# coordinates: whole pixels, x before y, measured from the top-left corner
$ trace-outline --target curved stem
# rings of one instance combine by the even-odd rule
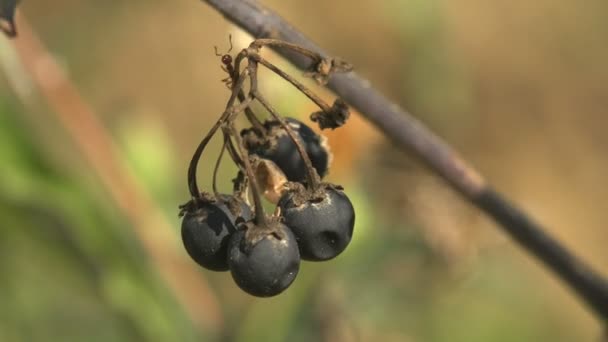
[[[227,142],[227,149],[231,158],[237,166],[242,171],[244,171],[244,165],[243,161],[240,157],[238,152],[235,147],[230,137],[228,137]]]
[[[241,139],[239,135],[233,122],[229,125],[231,133],[235,140],[243,162],[245,169],[246,175],[249,181],[254,202],[255,218],[255,222],[257,226],[267,227],[267,222],[260,196],[259,189],[256,178],[253,172],[251,164],[249,160],[247,152],[244,147]]]
[[[242,51],[237,56],[232,65],[228,65],[224,70],[228,73],[232,84],[236,84],[239,76],[238,72],[240,64],[244,57],[245,53],[246,52]],[[258,130],[262,133],[265,133],[265,129],[262,123],[258,119],[253,111],[247,106],[245,109],[245,115],[250,123]],[[242,89],[239,89],[237,96],[240,102],[245,102],[246,97]]]
[[[187,178],[188,182],[188,187],[192,198],[197,199],[202,199],[197,182],[196,176],[197,166],[201,156],[208,143],[222,123],[222,118],[226,117],[225,112],[221,119],[217,121],[198,146],[194,153],[189,165]]]
[[[249,73],[249,69],[245,69],[240,75],[237,83],[233,85],[233,91],[226,107],[227,108],[222,115],[203,139],[195,151],[189,165],[187,176],[188,187],[192,198],[202,200],[196,177],[198,163],[203,152],[210,140],[216,132],[219,127],[233,116],[233,112],[232,107],[237,97],[238,92],[242,87],[246,78]]]
[[[291,50],[307,57],[314,60],[318,61],[322,59],[321,55],[311,50],[304,48],[301,46],[287,42],[282,40],[267,38],[261,38],[253,41],[250,45],[251,48],[258,50],[265,46],[271,47],[284,48]]]
[[[250,123],[252,124],[252,126],[262,134],[266,134],[266,129],[262,123],[257,117],[250,107],[246,107],[244,110],[245,115]],[[241,90],[238,95],[239,102],[243,102],[247,99],[243,91]]]
[[[238,182],[238,177],[244,177],[243,182],[247,182],[247,178],[245,177],[246,171],[243,160],[241,158],[234,145],[230,136],[231,132],[228,127],[224,126],[223,130],[227,145],[226,146],[230,156],[233,161],[239,169],[239,175],[237,175],[237,179],[233,180]],[[249,204],[247,197],[247,184],[239,186],[235,183],[233,190],[234,195],[240,198],[244,201]]]
[[[325,112],[330,112],[331,108],[329,105],[307,87],[296,79],[265,59],[258,55],[251,55],[251,58],[258,62],[284,79],[290,83],[294,86],[316,104],[319,108]]]
[[[262,104],[275,119],[279,122],[281,126],[287,133],[295,145],[297,150],[305,164],[307,171],[307,177],[308,183],[313,191],[318,189],[320,184],[319,177],[307,153],[298,137],[286,121],[275,110],[257,90],[252,95]]]
[[[220,201],[222,200],[220,194],[217,189],[217,175],[222,158],[225,150],[226,150],[227,146],[227,138],[228,138],[224,133],[223,138],[224,140],[217,159],[215,165],[212,177],[212,187],[216,200]]]

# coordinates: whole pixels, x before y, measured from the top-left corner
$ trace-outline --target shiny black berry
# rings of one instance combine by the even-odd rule
[[[190,257],[203,267],[215,271],[224,271],[228,270],[227,254],[228,242],[230,237],[236,230],[236,225],[250,219],[251,215],[251,211],[245,203],[232,199],[225,202],[203,200],[202,202],[192,201],[185,205],[183,209],[184,218],[182,222],[181,233],[183,244]]]
[[[256,227],[251,221],[247,229],[239,230],[231,237],[228,252],[230,269],[234,280],[241,289],[252,295],[260,297],[268,297],[277,295],[287,289],[294,280],[299,270],[300,257],[296,240],[293,234],[287,227],[277,220],[269,223],[269,228]]]
[[[277,121],[268,121],[264,123],[266,130],[266,137],[261,137],[253,130],[246,130],[242,133],[249,153],[254,154],[272,161],[283,171],[289,181],[302,182],[306,180],[307,172],[305,164],[297,150],[295,145],[287,133]],[[326,143],[326,139],[313,131],[309,126],[293,118],[286,118],[287,122],[299,138],[315,169],[321,178],[327,174],[331,159],[331,155]]]
[[[297,239],[302,259],[312,261],[321,261],[333,258],[340,254],[350,242],[353,232],[355,216],[353,207],[349,199],[339,188],[331,186],[323,186],[312,197],[304,190],[291,190],[285,193],[278,204],[281,209],[281,214],[284,218],[284,222],[293,232]]]

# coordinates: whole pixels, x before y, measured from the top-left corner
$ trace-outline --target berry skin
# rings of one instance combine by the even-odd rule
[[[249,140],[251,131],[246,130],[241,134],[245,137],[246,145],[250,153],[273,161],[284,173],[289,181],[302,182],[306,180],[307,172],[306,167],[295,145],[285,130],[281,127],[279,122],[275,121],[268,121],[264,123],[267,130],[267,137],[261,141],[258,139]],[[307,125],[293,118],[286,118],[287,122],[299,138],[315,169],[321,178],[327,174],[331,158],[331,154],[326,143],[326,139],[316,133]]]
[[[228,260],[232,276],[239,287],[249,294],[260,297],[268,297],[278,295],[290,286],[295,279],[299,270],[300,257],[295,237],[289,229],[278,221],[270,222],[271,228],[261,228],[249,223],[248,230],[239,230],[231,237],[228,252]]]
[[[341,253],[347,246],[352,238],[355,216],[353,207],[347,196],[340,190],[330,186],[321,189],[320,193],[312,198],[302,198],[302,194],[295,190],[288,191],[282,197],[278,204],[281,209],[281,213],[284,219],[284,224],[290,228],[296,237],[302,259],[310,261],[322,261],[332,259]]]
[[[205,201],[201,203],[196,203],[192,201],[186,205],[184,217],[182,222],[181,233],[183,243],[186,250],[192,259],[196,261],[200,266],[213,271],[228,271],[227,252],[228,242],[230,237],[236,230],[236,225],[250,219],[251,215],[251,211],[245,203],[240,202],[237,209],[240,213],[236,216],[231,212],[226,203],[214,202]]]

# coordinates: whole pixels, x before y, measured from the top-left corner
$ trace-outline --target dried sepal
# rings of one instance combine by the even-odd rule
[[[261,188],[263,196],[269,201],[274,204],[278,203],[285,189],[285,185],[288,181],[285,175],[275,163],[267,159],[253,157],[252,164],[256,178]]]
[[[350,115],[349,109],[347,105],[344,101],[340,99],[336,99],[333,104],[329,111],[321,111],[315,112],[310,115],[310,119],[314,122],[317,122],[321,130],[327,128],[334,129],[340,127],[345,124]]]
[[[323,85],[327,84],[332,73],[339,73],[348,72],[353,70],[353,65],[340,58],[334,57],[329,57],[321,59],[316,63],[312,66],[311,70],[304,73],[305,76],[313,78],[318,84]]]

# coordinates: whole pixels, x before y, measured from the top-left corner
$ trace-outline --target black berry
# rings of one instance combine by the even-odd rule
[[[246,204],[230,197],[226,196],[227,201],[225,202],[203,200],[202,202],[192,201],[185,205],[183,209],[184,217],[182,222],[181,233],[183,244],[190,257],[203,267],[215,271],[224,271],[228,270],[227,254],[228,242],[230,237],[236,230],[236,225],[250,219],[251,215],[251,211]]]
[[[268,121],[264,123],[266,130],[266,136],[261,138],[252,130],[245,130],[242,134],[249,152],[272,161],[283,171],[289,181],[302,182],[306,181],[307,171],[305,164],[297,150],[296,146],[286,132],[277,121]],[[331,155],[326,144],[326,139],[316,133],[307,125],[293,118],[286,118],[287,122],[299,138],[315,169],[320,177],[324,177],[328,171]]]
[[[277,220],[269,222],[269,229],[256,226],[251,222],[246,230],[239,230],[231,237],[229,247],[229,266],[234,280],[241,289],[254,296],[267,297],[277,295],[285,290],[294,280],[299,270],[300,257],[296,240],[293,234],[286,226]]]
[[[324,186],[316,192],[314,196],[308,195],[306,190],[291,190],[285,193],[278,204],[281,209],[281,214],[284,218],[284,222],[293,232],[297,239],[302,259],[312,261],[321,261],[333,258],[340,254],[350,242],[353,232],[355,216],[353,207],[347,196],[338,188],[331,186]]]

